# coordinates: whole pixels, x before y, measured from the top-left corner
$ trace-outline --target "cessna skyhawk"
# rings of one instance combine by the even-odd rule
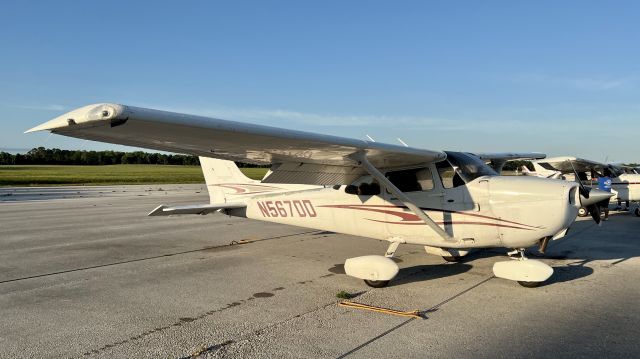
[[[497,277],[518,281],[525,286],[535,286],[551,277],[554,269],[540,261],[525,258],[525,248],[538,245],[543,252],[549,241],[563,237],[575,219],[579,208],[609,197],[610,193],[600,193],[594,190],[581,196],[577,183],[529,177],[501,176],[483,162],[491,158],[459,152],[442,152],[325,135],[115,104],[104,103],[86,106],[67,113],[26,132],[45,130],[65,136],[199,156],[210,197],[210,203],[184,206],[159,206],[148,215],[155,216],[220,212],[230,215],[367,237],[391,242],[384,256],[372,255],[346,259],[345,274],[365,280],[369,286],[384,287],[398,272],[398,265],[391,259],[400,243],[423,245],[427,253],[439,255],[449,260],[457,260],[474,248],[503,247],[512,249],[512,259],[495,263],[493,270]],[[250,180],[242,174],[232,161],[272,165],[270,172],[260,181]]]

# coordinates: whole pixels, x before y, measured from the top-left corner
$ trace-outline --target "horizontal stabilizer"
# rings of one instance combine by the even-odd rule
[[[172,206],[160,205],[148,214],[148,216],[167,216],[171,215],[194,214],[203,215],[223,209],[229,209],[246,208],[246,203],[221,203],[219,204],[206,204],[190,205]]]

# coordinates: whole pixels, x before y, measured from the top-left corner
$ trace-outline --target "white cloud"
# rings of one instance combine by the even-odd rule
[[[14,108],[31,110],[48,111],[66,111],[71,109],[70,107],[62,105],[56,104],[31,105],[10,104],[12,105],[5,105],[6,107],[10,107]]]
[[[606,91],[622,87],[629,84],[633,79],[629,77],[623,78],[615,78],[607,76],[579,77],[570,77],[554,76],[542,74],[522,74],[514,77],[513,80],[518,83],[529,83],[555,86],[573,88],[582,90],[599,91]]]

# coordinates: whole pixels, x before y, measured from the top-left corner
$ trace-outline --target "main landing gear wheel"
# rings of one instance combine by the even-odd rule
[[[529,288],[535,288],[541,285],[543,283],[541,282],[540,282],[522,281],[518,281],[519,284],[524,287]]]
[[[391,281],[387,280],[364,280],[365,283],[369,286],[375,288],[381,288],[386,287],[389,283]]]
[[[638,208],[635,208],[634,213],[636,216],[640,217],[640,207],[636,207]]]
[[[579,208],[578,212],[578,216],[581,217],[586,217],[588,214],[588,212],[586,208],[584,207],[580,207],[582,208]]]
[[[442,256],[443,259],[448,262],[459,262],[461,261],[463,257],[461,256]]]

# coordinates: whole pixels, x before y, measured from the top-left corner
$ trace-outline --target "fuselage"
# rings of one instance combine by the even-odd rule
[[[464,185],[448,188],[438,179],[433,182],[432,189],[406,192],[407,196],[451,236],[456,239],[455,243],[445,241],[432,230],[414,213],[384,189],[378,194],[349,194],[346,186],[323,187],[269,184],[270,190],[238,193],[227,193],[228,201],[244,201],[247,205],[247,209],[229,213],[259,220],[337,232],[382,240],[446,248],[463,248],[496,247],[522,248],[534,245],[542,238],[555,236],[570,226],[576,218],[579,202],[577,184],[559,180],[524,177],[482,176]]]
[[[622,174],[617,177],[612,178],[612,191],[616,194],[611,200],[630,201],[640,201],[640,174]]]

